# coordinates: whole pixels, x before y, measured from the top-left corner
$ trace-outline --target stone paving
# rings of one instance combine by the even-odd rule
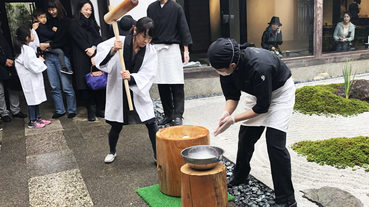
[[[357,116],[347,117],[338,116],[334,117],[319,116],[315,115],[310,116],[294,112],[290,121],[290,125],[287,135],[287,145],[291,156],[292,164],[292,177],[294,185],[296,198],[299,206],[306,207],[315,207],[317,205],[302,197],[301,190],[313,188],[319,188],[324,186],[337,187],[350,193],[362,201],[365,207],[369,207],[369,173],[362,169],[358,169],[354,171],[350,168],[344,169],[338,169],[328,166],[322,166],[318,164],[307,162],[305,157],[299,155],[290,148],[292,144],[304,140],[320,140],[337,137],[369,136],[369,129],[368,124],[369,116],[369,112],[363,113]],[[212,132],[215,130],[218,118],[223,111],[225,99],[221,96],[186,101],[186,109],[184,117],[184,124],[200,125],[206,127]],[[273,188],[268,157],[266,147],[264,134],[261,139],[256,143],[254,155],[251,164],[252,168],[251,173],[254,177]],[[225,150],[225,156],[235,163],[236,158],[239,124],[232,126],[225,132],[217,137],[211,136],[211,145],[219,146]],[[296,84],[297,88],[309,85],[337,83],[343,83],[343,77],[325,80]],[[356,79],[365,79],[369,80],[369,74],[361,74],[356,76]],[[237,112],[242,111],[242,103],[246,100],[243,94]]]

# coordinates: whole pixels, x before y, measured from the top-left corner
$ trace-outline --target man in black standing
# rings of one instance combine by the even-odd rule
[[[152,42],[158,54],[158,72],[155,83],[157,83],[162,104],[165,116],[159,123],[161,125],[167,124],[182,125],[182,122],[184,110],[184,83],[183,64],[187,64],[190,58],[189,55],[188,45],[192,44],[192,40],[183,9],[179,4],[172,0],[159,0],[150,4],[147,10],[147,16],[154,20],[155,28],[154,34]],[[183,45],[184,51],[184,61],[182,64],[180,45]]]
[[[1,119],[5,122],[10,122],[11,118],[9,110],[7,108],[5,96],[6,89],[7,90],[9,97],[10,110],[14,117],[23,118],[27,117],[27,115],[23,114],[20,110],[19,97],[15,89],[20,89],[20,83],[16,73],[16,70],[14,66],[13,54],[11,48],[2,33],[0,31],[0,113]]]

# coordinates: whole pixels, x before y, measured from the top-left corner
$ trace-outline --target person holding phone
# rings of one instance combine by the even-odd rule
[[[270,19],[272,20],[268,23],[269,25],[263,33],[261,44],[262,48],[265,49],[272,51],[278,55],[278,56],[282,57],[282,53],[279,47],[283,42],[282,39],[282,33],[281,29],[282,25],[280,22],[280,21],[279,17],[274,16]]]

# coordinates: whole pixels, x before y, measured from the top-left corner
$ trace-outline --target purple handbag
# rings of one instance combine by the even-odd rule
[[[100,71],[92,72],[92,68],[91,66],[90,73],[86,74],[86,77],[85,75],[87,85],[93,90],[98,90],[106,88],[107,82],[107,74],[104,72]]]

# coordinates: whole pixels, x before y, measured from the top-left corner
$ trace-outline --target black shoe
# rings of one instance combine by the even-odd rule
[[[69,117],[70,119],[75,117],[76,115],[76,113],[69,113],[68,115],[68,119]]]
[[[172,122],[172,119],[168,117],[166,117],[157,123],[159,124],[157,125],[164,125]]]
[[[13,115],[13,117],[22,118],[26,118],[27,116],[27,115],[21,112],[18,113]]]
[[[65,115],[65,113],[60,114],[55,112],[52,116],[53,119],[57,119]]]
[[[276,203],[270,206],[273,207],[297,207],[297,205],[296,201],[292,201],[292,202],[283,203],[277,204],[279,203]]]
[[[177,126],[182,125],[183,121],[182,123],[182,118],[178,117],[174,119],[173,122],[173,126]]]
[[[60,70],[60,72],[65,74],[72,75],[73,73],[73,71],[69,71],[68,68],[64,67]]]
[[[242,184],[246,184],[247,185],[249,181],[249,179],[247,178],[242,179],[236,178],[233,176],[231,176],[230,180],[227,184],[228,187],[231,188],[235,186],[238,186]]]
[[[88,121],[92,122],[96,120],[96,118],[92,110],[88,110]]]
[[[11,122],[11,117],[7,115],[2,117],[1,118],[3,122]]]
[[[104,111],[96,111],[95,116],[96,114],[96,117],[104,118]]]

